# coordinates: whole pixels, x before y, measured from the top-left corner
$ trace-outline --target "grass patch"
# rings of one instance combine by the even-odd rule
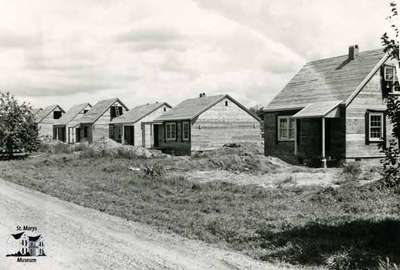
[[[193,183],[181,177],[168,175],[164,168],[166,164],[171,167],[172,159],[135,159],[83,156],[76,153],[53,155],[48,154],[20,161],[8,161],[0,162],[0,174],[2,178],[84,206],[96,209],[131,220],[146,223],[165,231],[171,231],[193,239],[222,244],[258,259],[269,261],[280,261],[309,266],[324,266],[334,269],[352,269],[379,268],[388,257],[391,266],[400,263],[400,222],[398,216],[400,205],[399,195],[389,190],[378,188],[372,185],[359,187],[351,182],[337,189],[314,186],[300,187],[293,185],[283,185],[276,189],[268,190],[258,186],[240,186],[223,182]],[[140,167],[147,168],[148,173],[140,174],[127,168],[135,168]]]

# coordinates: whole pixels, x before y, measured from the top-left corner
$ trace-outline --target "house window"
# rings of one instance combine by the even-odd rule
[[[166,139],[169,140],[176,140],[176,123],[166,123]]]
[[[86,125],[83,129],[83,134],[84,132],[83,137],[86,138],[88,137],[88,128]]]
[[[289,116],[278,116],[277,130],[278,134],[278,141],[293,141],[295,137],[295,128],[296,124],[295,123],[295,119],[293,119]]]
[[[164,106],[163,111],[166,112],[167,108],[165,107]]]
[[[225,101],[225,106],[228,106],[228,101]]]
[[[395,67],[391,66],[385,66],[384,69],[384,77],[385,81],[390,81],[390,82],[394,81],[395,75]]]
[[[86,108],[83,112],[83,114],[85,114],[90,110],[87,109]]]
[[[379,141],[383,139],[383,113],[369,113],[369,140],[372,141]]]
[[[55,119],[57,119],[61,118],[62,114],[62,112],[60,111],[54,111],[53,114],[53,118]]]
[[[190,123],[188,122],[183,122],[182,127],[182,137],[184,141],[188,141],[189,140],[190,132]]]

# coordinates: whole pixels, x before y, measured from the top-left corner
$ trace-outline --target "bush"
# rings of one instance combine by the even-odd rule
[[[400,268],[396,265],[398,264],[392,263],[391,263],[389,258],[385,258],[387,259],[383,261],[384,260],[379,260],[378,265],[378,270],[399,270]]]
[[[351,162],[343,164],[343,168],[342,175],[343,175],[346,182],[352,181],[356,181],[360,178],[362,171],[360,162]]]
[[[166,172],[164,166],[159,163],[156,163],[152,165],[148,165],[146,164],[143,170],[144,172],[144,176],[152,179],[157,178],[164,176],[165,176]]]

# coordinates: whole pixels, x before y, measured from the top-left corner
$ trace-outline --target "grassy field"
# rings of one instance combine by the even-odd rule
[[[267,189],[253,185],[241,186],[224,182],[195,183],[187,180],[183,177],[167,173],[163,169],[174,164],[174,159],[135,159],[83,156],[76,153],[67,154],[44,154],[24,160],[0,162],[0,178],[88,207],[96,209],[131,220],[149,224],[163,231],[171,231],[192,239],[197,239],[231,248],[261,260],[285,262],[297,265],[326,267],[330,269],[366,269],[377,267],[378,261],[384,261],[387,257],[392,262],[400,263],[400,224],[399,213],[400,209],[399,190],[387,190],[371,184],[360,187],[347,176],[338,188],[314,186],[283,185],[273,189]],[[142,167],[147,165],[157,173],[139,173],[128,168]]]

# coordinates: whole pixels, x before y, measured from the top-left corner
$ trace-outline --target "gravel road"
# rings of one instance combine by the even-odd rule
[[[283,269],[282,265],[276,266],[255,261],[250,258],[231,251],[216,248],[199,241],[189,240],[173,234],[162,234],[147,226],[102,213],[98,211],[86,208],[4,181],[0,179],[0,269],[83,269],[87,270],[96,269],[221,269]],[[6,253],[16,252],[11,248],[15,242],[9,235],[16,232],[17,225],[36,226],[39,232],[44,235],[46,257],[38,257],[36,263],[26,263],[16,262],[16,257],[5,257]]]

